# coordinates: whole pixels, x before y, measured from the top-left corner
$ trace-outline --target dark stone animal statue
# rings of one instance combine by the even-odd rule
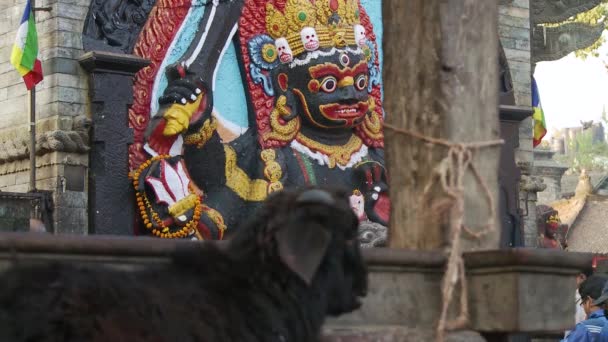
[[[57,263],[50,265],[17,265],[0,276],[0,341],[97,341],[162,342],[166,341],[311,342],[319,340],[320,330],[326,315],[339,315],[357,309],[367,289],[367,272],[361,256],[357,236],[358,220],[350,208],[346,193],[333,192],[317,189],[307,189],[293,192],[284,191],[271,195],[252,220],[227,242],[182,243],[173,257],[173,265],[128,272],[115,269]]]

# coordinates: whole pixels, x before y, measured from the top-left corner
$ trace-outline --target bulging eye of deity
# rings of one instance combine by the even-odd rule
[[[355,40],[358,45],[358,46],[363,47],[367,44],[367,39],[366,32],[365,28],[361,25],[360,26],[359,24],[354,26]]]
[[[337,89],[338,83],[336,78],[332,76],[327,76],[329,77],[324,78],[322,82],[321,83],[321,89],[326,93],[332,93]]]
[[[302,29],[301,33],[301,37],[302,43],[304,46],[305,50],[310,51],[316,51],[319,47],[320,45],[318,36],[315,29],[311,27],[306,27]]]
[[[368,84],[368,76],[364,74],[360,74],[356,79],[355,82],[355,86],[358,90],[362,91],[362,90],[366,89],[366,88]]]
[[[286,38],[279,38],[275,40],[275,45],[277,49],[279,56],[280,61],[285,64],[285,63],[289,63],[293,61],[293,53]]]

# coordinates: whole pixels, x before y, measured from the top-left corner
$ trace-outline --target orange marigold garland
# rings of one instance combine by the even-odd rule
[[[201,201],[200,196],[196,196],[194,209],[192,219],[186,225],[176,232],[171,232],[171,230],[153,209],[151,204],[144,191],[139,191],[140,179],[141,173],[153,163],[160,160],[171,158],[171,155],[159,155],[147,160],[138,167],[132,174],[133,184],[136,191],[136,201],[144,226],[156,237],[173,239],[178,238],[185,238],[194,233],[197,228],[204,207]],[[220,238],[223,237],[223,233],[225,229],[225,225],[223,225],[223,219],[215,210],[212,219],[220,231]],[[208,211],[212,209],[205,206]],[[221,221],[217,218],[218,214]]]

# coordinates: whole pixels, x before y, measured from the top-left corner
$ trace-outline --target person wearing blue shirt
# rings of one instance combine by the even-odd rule
[[[579,287],[579,291],[581,298],[581,305],[587,315],[587,319],[577,324],[571,333],[562,340],[562,342],[600,342],[600,334],[603,328],[608,325],[604,310],[598,302],[602,299],[603,290],[608,279],[606,276],[592,275],[583,282]]]
[[[601,306],[604,310],[604,312],[605,316],[608,312],[608,282],[604,285],[601,296],[596,300],[594,301],[594,305]],[[605,324],[601,331],[599,342],[608,342],[608,324]]]

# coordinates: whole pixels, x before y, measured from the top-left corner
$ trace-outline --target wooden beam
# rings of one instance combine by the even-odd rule
[[[408,1],[386,0],[383,2],[385,63],[384,72],[385,104],[387,126],[401,128],[428,136],[460,143],[488,141],[498,139],[498,0],[412,0]],[[435,249],[446,245],[446,229],[451,201],[438,184],[432,183],[433,171],[447,154],[446,147],[433,145],[386,127],[385,132],[387,166],[390,177],[390,191],[392,210],[389,234],[389,246],[394,248]],[[465,225],[480,226],[487,222],[490,201],[483,197],[483,190],[469,172],[465,182]],[[475,155],[474,165],[491,190],[493,206],[497,209],[497,171],[499,147],[481,148]],[[498,231],[480,243],[483,248],[498,248]],[[430,183],[435,185],[426,190]]]

